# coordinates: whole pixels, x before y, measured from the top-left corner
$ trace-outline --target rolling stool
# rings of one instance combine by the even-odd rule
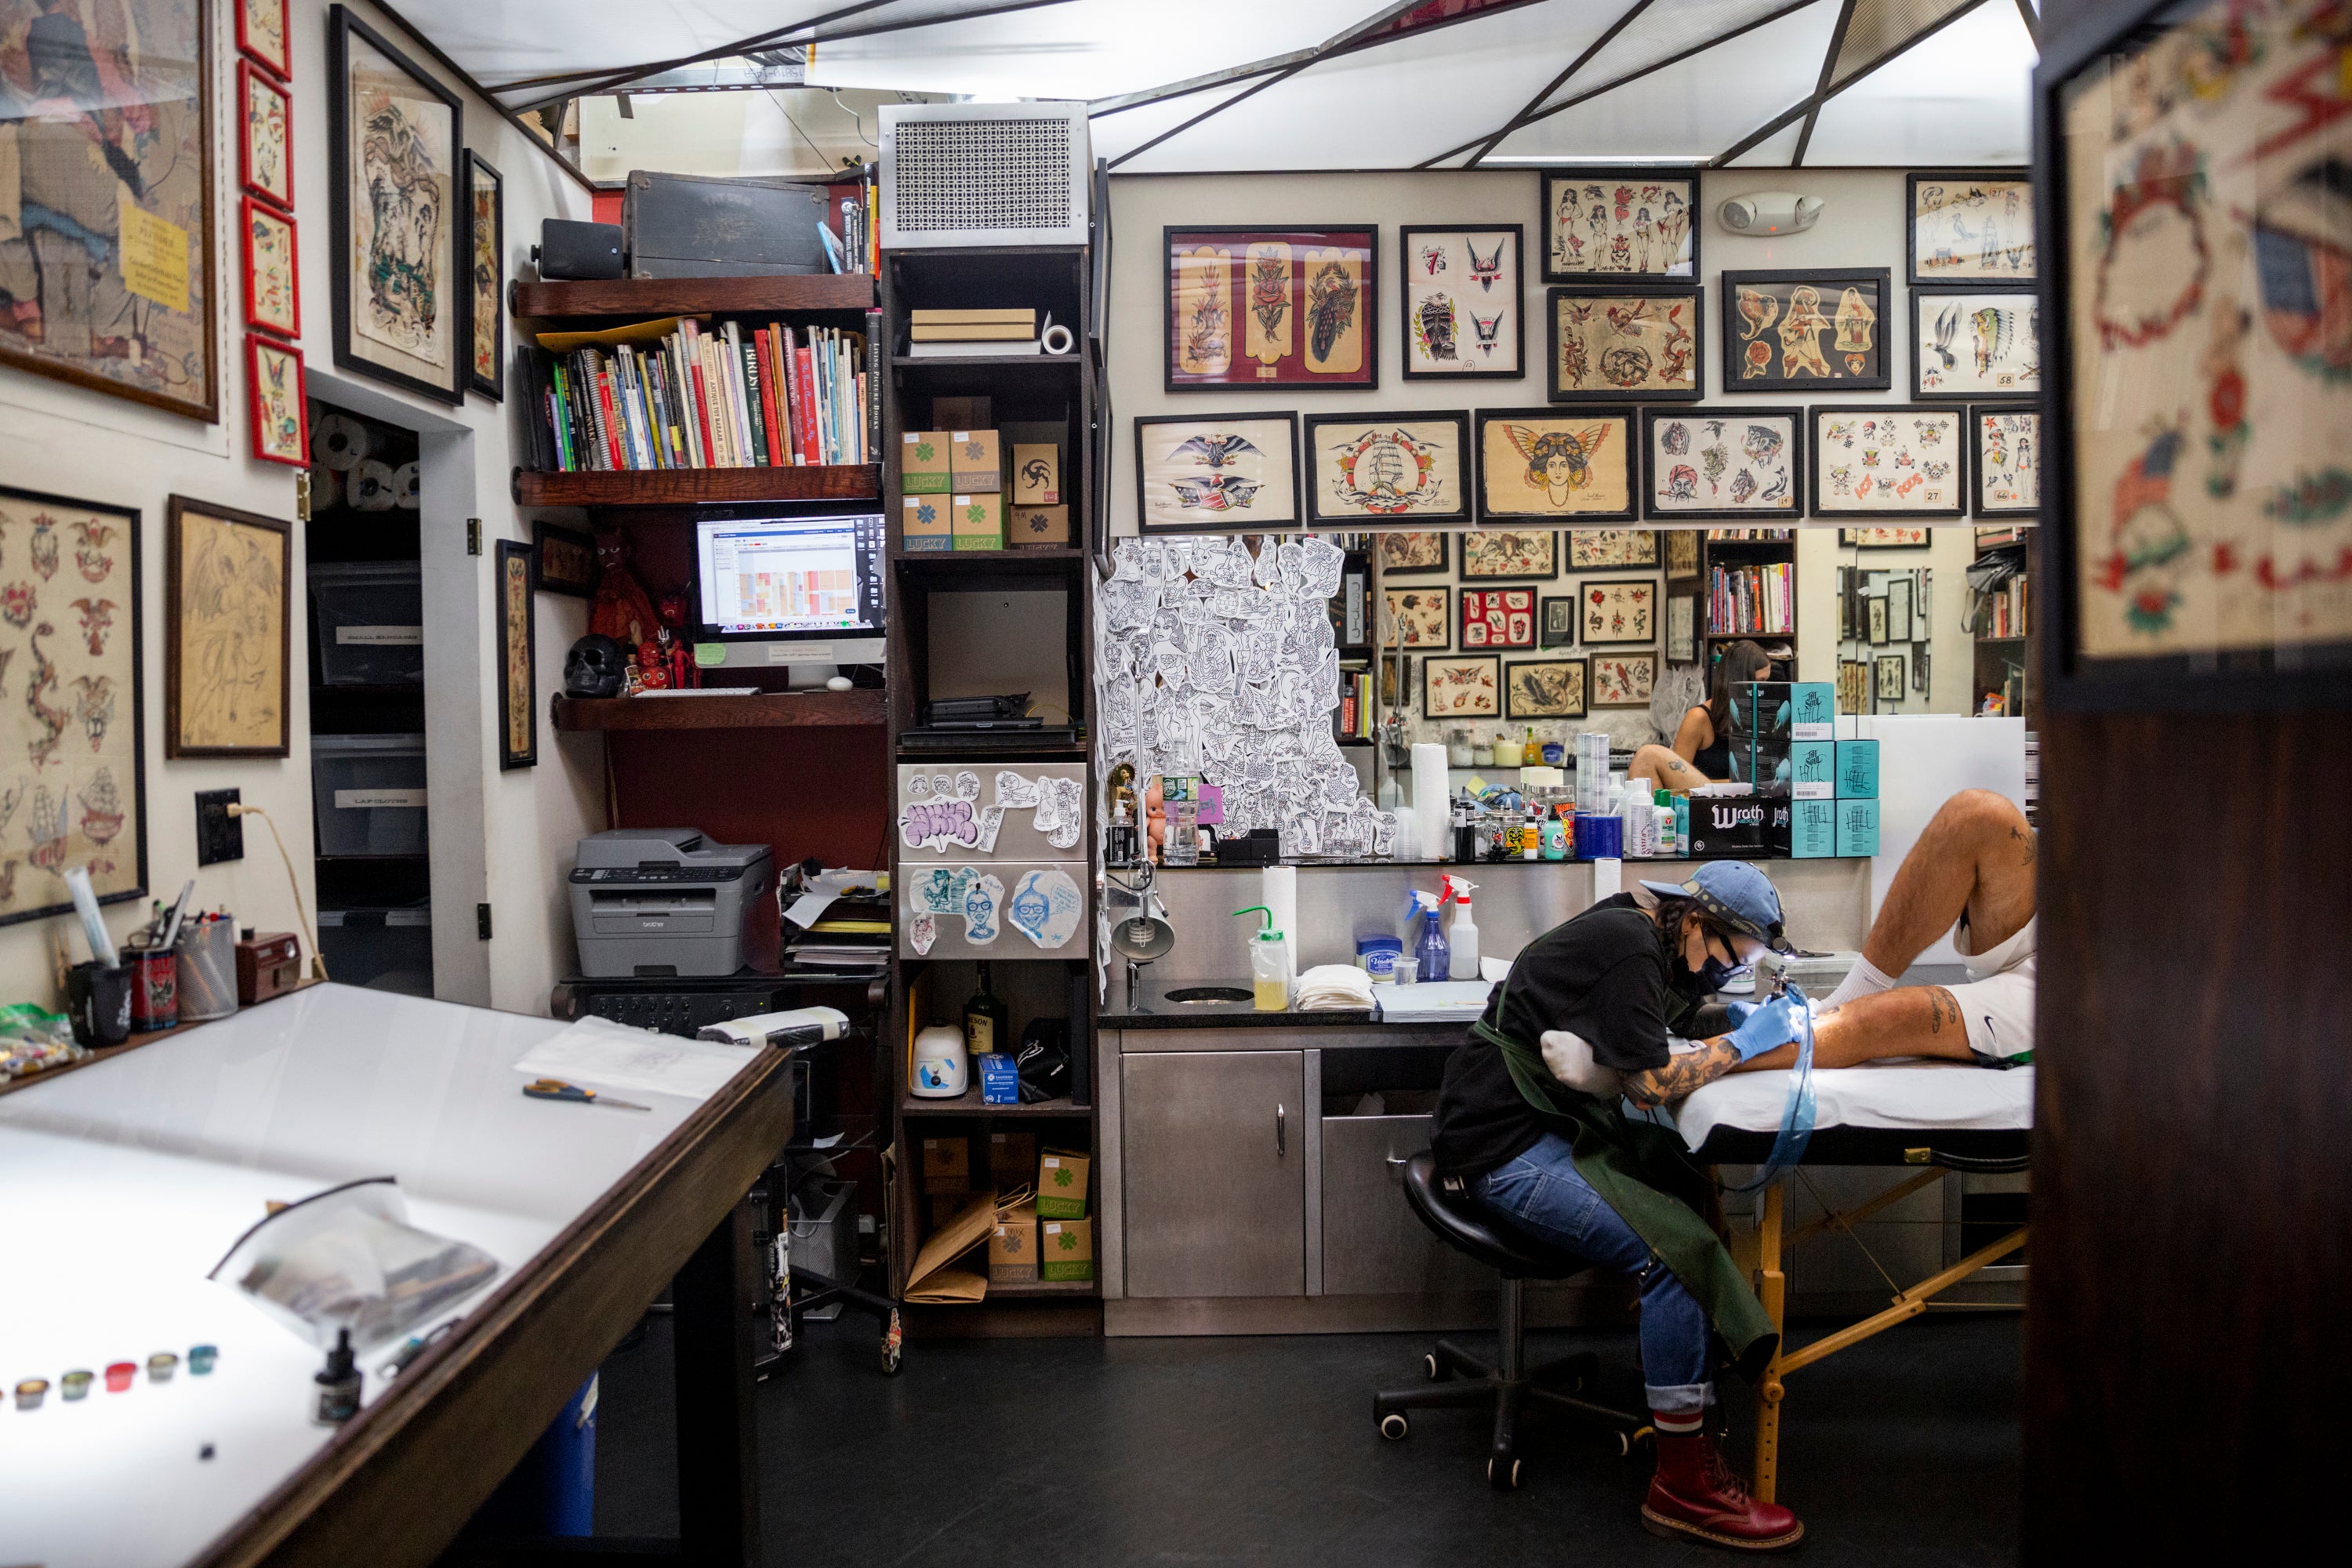
[[[1526,1402],[1531,1398],[1614,1431],[1622,1458],[1654,1436],[1644,1418],[1575,1397],[1598,1372],[1597,1358],[1586,1352],[1528,1369],[1524,1351],[1524,1282],[1528,1279],[1553,1281],[1573,1278],[1593,1267],[1586,1261],[1543,1247],[1491,1222],[1457,1179],[1437,1176],[1432,1153],[1424,1150],[1406,1163],[1403,1172],[1404,1195],[1422,1222],[1447,1245],[1498,1270],[1503,1283],[1497,1332],[1500,1365],[1490,1365],[1444,1339],[1423,1360],[1432,1386],[1377,1394],[1374,1411],[1382,1436],[1399,1440],[1409,1435],[1408,1408],[1493,1407],[1495,1426],[1486,1477],[1496,1489],[1514,1489],[1521,1479],[1521,1461],[1515,1453],[1517,1426]]]

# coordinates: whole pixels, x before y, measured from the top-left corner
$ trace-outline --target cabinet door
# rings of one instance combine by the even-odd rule
[[[1305,1293],[1305,1124],[1303,1054],[1296,1051],[1175,1053],[1122,1058],[1125,1279],[1129,1297],[1252,1297]]]
[[[1413,1154],[1431,1146],[1433,1117],[1413,1116],[1328,1117],[1322,1120],[1322,1226],[1323,1289],[1327,1295],[1493,1289],[1495,1272],[1438,1240],[1411,1210],[1402,1190],[1402,1166]]]

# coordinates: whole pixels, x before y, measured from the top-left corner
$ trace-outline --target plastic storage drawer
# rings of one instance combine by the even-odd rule
[[[415,563],[337,563],[311,565],[307,577],[320,652],[320,678],[327,686],[421,684],[424,669],[420,567]]]
[[[311,742],[314,803],[320,854],[331,857],[422,856],[427,848],[425,740],[422,734],[314,735]]]
[[[407,907],[324,910],[320,912],[320,939],[331,979],[338,983],[428,997],[432,994],[431,910],[428,904]]]

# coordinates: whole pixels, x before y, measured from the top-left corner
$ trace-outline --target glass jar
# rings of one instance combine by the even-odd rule
[[[1445,737],[1448,765],[1456,768],[1469,768],[1478,765],[1478,757],[1469,731],[1466,728],[1458,727],[1448,731]]]

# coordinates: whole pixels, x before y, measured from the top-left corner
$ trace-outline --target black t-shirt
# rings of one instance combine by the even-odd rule
[[[1488,1026],[1534,1047],[1546,1030],[1568,1030],[1586,1039],[1600,1065],[1631,1072],[1666,1065],[1669,1027],[1691,1009],[1668,985],[1673,963],[1655,923],[1627,894],[1602,900],[1531,943],[1514,961],[1507,986],[1498,986],[1484,1018]],[[1519,1092],[1499,1049],[1474,1037],[1448,1059],[1438,1103],[1433,1151],[1440,1172],[1470,1176],[1493,1169],[1532,1146],[1547,1127]]]

